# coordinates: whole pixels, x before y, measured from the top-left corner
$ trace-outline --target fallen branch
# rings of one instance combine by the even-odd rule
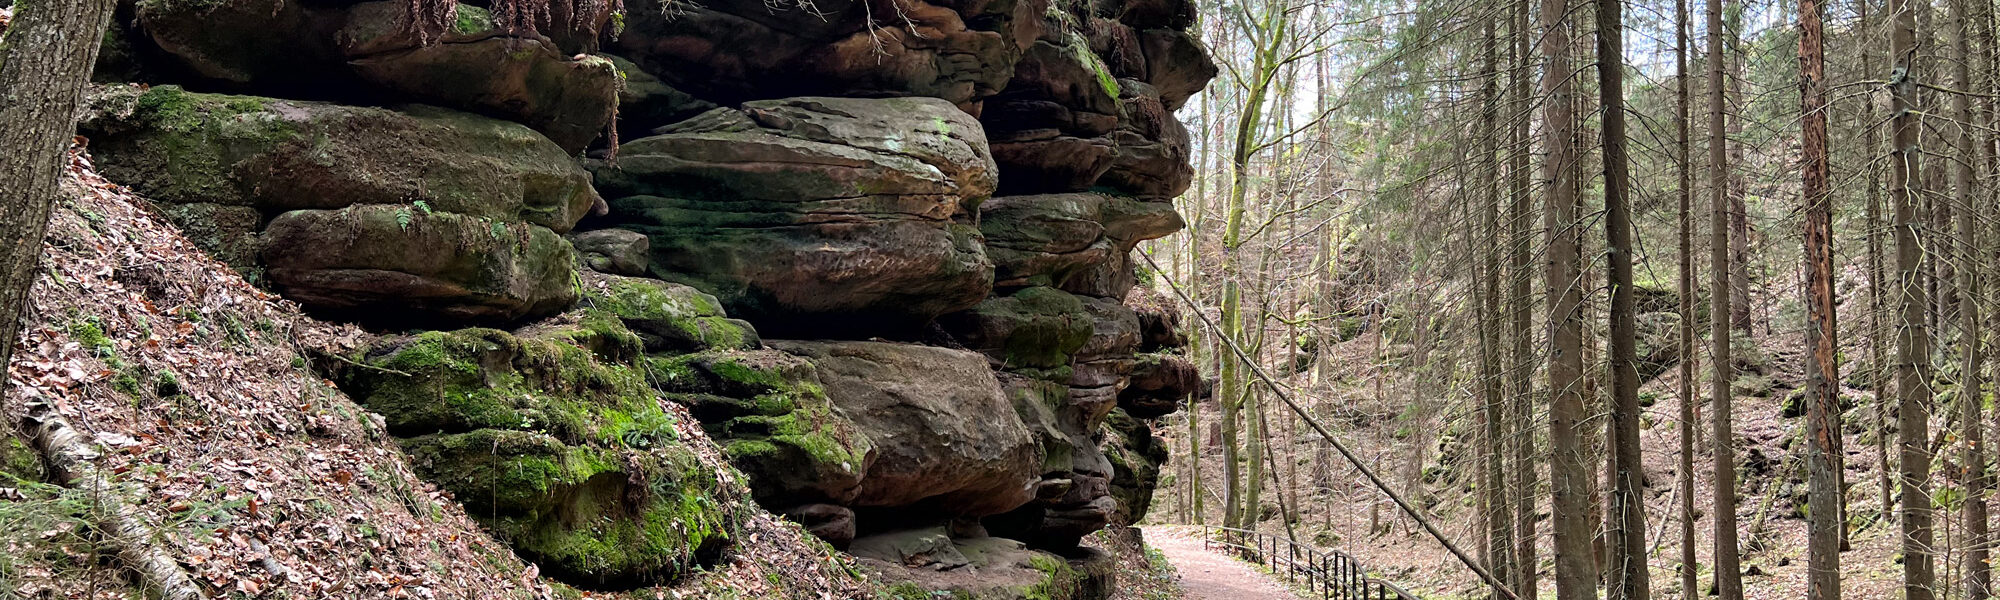
[[[90,443],[46,402],[31,399],[26,405],[21,429],[44,458],[56,482],[83,491],[94,505],[89,518],[105,541],[115,547],[118,556],[137,576],[141,585],[165,600],[206,600],[207,596],[174,559],[151,544],[156,534],[133,506],[123,500],[115,486],[97,472],[91,461],[100,455]]]

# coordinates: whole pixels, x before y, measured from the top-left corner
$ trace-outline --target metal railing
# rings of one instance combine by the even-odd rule
[[[1351,555],[1337,550],[1327,550],[1293,542],[1286,537],[1245,529],[1200,525],[1199,529],[1205,546],[1224,549],[1244,560],[1266,566],[1296,586],[1303,580],[1305,589],[1325,599],[1354,600],[1422,600],[1413,594],[1390,582],[1369,575]]]

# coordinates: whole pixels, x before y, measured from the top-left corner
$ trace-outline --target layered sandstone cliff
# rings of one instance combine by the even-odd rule
[[[666,582],[743,544],[732,476],[703,468],[675,442],[671,403],[684,407],[747,478],[749,498],[896,577],[985,596],[1013,598],[1060,579],[1061,597],[1094,597],[1109,585],[1107,567],[1077,541],[1108,523],[1143,517],[1163,454],[1146,421],[1170,412],[1200,381],[1178,352],[1177,317],[1158,302],[1134,302],[1133,246],[1183,227],[1170,201],[1190,183],[1188,134],[1172,113],[1216,73],[1190,28],[1193,5],[1172,0],[1032,0],[640,3],[560,2],[525,18],[517,6],[323,0],[139,0],[121,9],[84,130],[104,174],[145,194],[210,253],[317,316],[360,323],[381,334],[368,347],[322,361],[330,378],[385,421],[423,476],[452,493],[482,524],[547,573],[582,588],[613,589]]]

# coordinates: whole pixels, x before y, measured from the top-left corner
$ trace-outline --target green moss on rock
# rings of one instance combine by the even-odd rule
[[[730,461],[749,476],[758,501],[768,506],[781,507],[813,502],[849,500],[869,462],[872,445],[868,437],[828,400],[810,362],[776,351],[710,351],[696,354],[651,360],[652,379],[689,406],[708,433],[722,445]]]
[[[503,429],[546,433],[566,442],[638,448],[660,443],[673,431],[658,424],[671,422],[657,394],[647,385],[643,371],[635,365],[601,360],[602,347],[620,345],[620,341],[591,341],[632,335],[614,323],[585,321],[591,324],[547,330],[532,337],[521,337],[491,328],[425,332],[374,351],[360,361],[374,368],[354,370],[344,388],[370,410],[383,414],[392,433],[408,436],[434,432],[463,432],[480,429]],[[613,353],[629,353],[629,347]]]
[[[622,587],[665,581],[711,560],[732,540],[741,524],[741,504],[724,481],[684,446],[672,445],[641,451],[570,445],[540,433],[487,429],[460,434],[436,434],[404,440],[421,475],[453,493],[471,513],[528,558],[562,579],[597,587]]]
[[[587,305],[616,316],[641,337],[648,351],[692,352],[714,348],[727,349],[753,349],[762,345],[757,332],[749,323],[727,317],[718,301],[712,296],[688,286],[652,279],[604,275],[595,277],[602,280],[602,285],[586,285],[584,299]]]

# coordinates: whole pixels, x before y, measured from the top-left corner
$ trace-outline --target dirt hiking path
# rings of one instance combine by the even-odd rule
[[[1295,600],[1297,596],[1268,575],[1245,563],[1203,546],[1203,542],[1186,531],[1174,528],[1146,527],[1144,531],[1147,544],[1158,550],[1177,571],[1189,600]]]

